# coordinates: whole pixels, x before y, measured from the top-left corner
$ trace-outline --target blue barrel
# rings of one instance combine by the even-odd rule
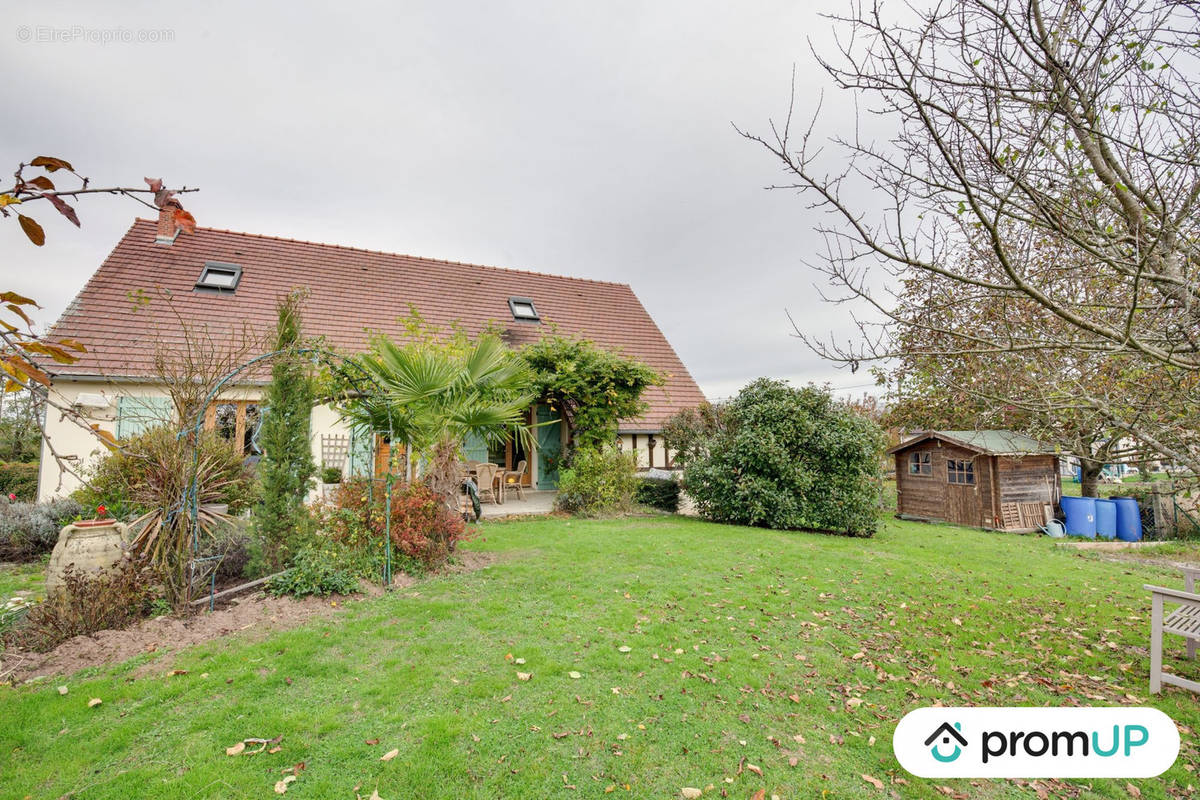
[[[1111,540],[1117,537],[1117,504],[1110,499],[1096,499],[1096,533],[1098,537]]]
[[[1117,508],[1117,538],[1123,541],[1140,541],[1142,537],[1142,526],[1141,513],[1136,499],[1128,497],[1118,497],[1113,500]]]
[[[1096,534],[1096,498],[1063,496],[1060,502],[1064,514],[1066,531],[1067,535],[1095,538]]]

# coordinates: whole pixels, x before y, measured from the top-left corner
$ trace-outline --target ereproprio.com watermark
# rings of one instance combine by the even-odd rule
[[[15,28],[15,39],[21,43],[50,44],[71,44],[76,43],[99,44],[147,44],[175,42],[175,29],[163,29],[112,27],[102,28],[79,25],[65,26],[37,25],[20,25]]]

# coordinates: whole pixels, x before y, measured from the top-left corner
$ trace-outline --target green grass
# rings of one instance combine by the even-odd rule
[[[634,518],[615,521],[536,520],[485,525],[471,548],[499,553],[501,560],[485,570],[436,578],[381,598],[351,603],[335,617],[253,643],[229,639],[190,649],[170,662],[150,660],[151,676],[134,678],[132,665],[0,691],[0,797],[270,797],[283,768],[303,761],[306,767],[286,795],[303,799],[368,797],[512,798],[677,797],[681,786],[715,787],[704,796],[747,798],[760,789],[786,797],[945,797],[940,785],[972,798],[1034,797],[1033,790],[1010,781],[926,781],[904,774],[892,756],[890,740],[897,719],[918,706],[1149,703],[1186,725],[1180,761],[1161,779],[1133,782],[1147,798],[1181,795],[1195,777],[1200,709],[1194,696],[1173,688],[1152,699],[1147,694],[1148,601],[1143,582],[1181,584],[1178,575],[1164,568],[1095,560],[1039,538],[889,520],[871,541],[726,527],[680,518]],[[224,750],[242,738],[284,736],[279,754],[227,757]],[[1091,797],[1128,798],[1126,782],[1094,780],[1061,788]],[[884,792],[863,781],[863,773],[885,781]],[[1196,674],[1197,668],[1172,659],[1172,667]]]
[[[43,595],[46,565],[44,560],[28,563],[0,563],[0,605],[10,599],[19,591],[31,591],[35,597]]]

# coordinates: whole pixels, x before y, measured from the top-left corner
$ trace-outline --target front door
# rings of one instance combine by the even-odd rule
[[[539,489],[552,489],[557,487],[559,461],[561,457],[561,422],[558,416],[545,405],[538,405],[536,410],[538,458],[537,476]]]

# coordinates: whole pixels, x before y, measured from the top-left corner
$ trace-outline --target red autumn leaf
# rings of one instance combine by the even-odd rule
[[[196,221],[193,215],[181,208],[177,208],[173,215],[174,222],[183,230],[189,233],[194,233],[196,228]]]
[[[36,176],[28,181],[29,184],[43,190],[53,191],[55,187],[52,181],[48,178],[44,176]]]
[[[57,210],[77,227],[80,227],[80,222],[74,209],[59,197],[54,194],[47,194],[45,196]]]
[[[30,240],[37,246],[43,246],[45,242],[45,233],[41,226],[33,219],[23,215],[17,214],[19,222],[22,229]]]
[[[68,162],[62,159],[54,157],[38,156],[31,161],[32,166],[45,168],[49,172],[53,172],[59,169],[65,169],[73,172],[73,166]]]

